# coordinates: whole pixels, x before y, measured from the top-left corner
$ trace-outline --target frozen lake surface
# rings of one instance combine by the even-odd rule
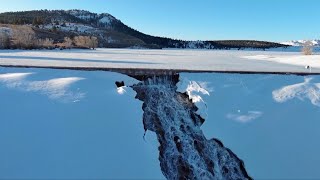
[[[186,71],[233,71],[242,72],[246,71],[253,72],[310,73],[320,73],[320,56],[317,51],[314,55],[308,56],[301,55],[301,52],[293,51],[289,49],[279,49],[267,51],[249,51],[227,50],[179,50],[175,49],[161,50],[147,50],[125,49],[98,49],[94,51],[92,50],[34,50],[30,51],[18,50],[0,50],[0,66],[18,66],[72,68],[89,68],[112,69],[125,68],[177,70]],[[311,67],[308,69],[304,68],[307,66]]]
[[[16,178],[43,179],[51,178],[56,179],[81,178],[95,179],[119,178],[154,179],[164,178],[159,168],[157,141],[153,133],[148,132],[144,141],[143,132],[141,101],[134,99],[135,93],[129,88],[117,89],[114,82],[123,80],[127,84],[132,84],[138,81],[118,73],[95,71],[82,71],[23,68],[0,68],[0,148],[0,179]],[[293,179],[320,178],[320,173],[317,169],[320,159],[318,155],[320,144],[318,140],[320,136],[320,76],[272,75],[201,73],[181,73],[180,80],[187,85],[190,95],[198,101],[202,111],[207,117],[202,129],[209,140],[214,137],[219,139],[244,161],[248,173],[255,179]],[[29,57],[39,56],[41,51],[16,52],[12,53],[1,51],[1,62],[12,60],[20,63],[37,62],[41,63],[48,61],[14,58],[9,57],[2,59],[4,55]],[[108,51],[98,49],[95,59],[99,59],[99,51],[104,56]],[[63,50],[59,56],[63,59],[69,52]],[[145,55],[141,55],[140,62],[147,62]],[[129,61],[138,61],[138,53]],[[83,52],[83,56],[75,58],[85,59],[88,54]],[[52,56],[50,52],[41,56]],[[123,65],[120,63],[109,63],[113,65]],[[129,50],[119,50],[122,54]],[[70,51],[69,59],[74,55]],[[185,51],[190,54],[195,51]],[[277,62],[282,67],[287,66]],[[115,59],[118,55],[112,55]],[[300,67],[294,65],[288,67]],[[177,66],[183,67],[176,62]],[[73,61],[68,62],[72,65]]]

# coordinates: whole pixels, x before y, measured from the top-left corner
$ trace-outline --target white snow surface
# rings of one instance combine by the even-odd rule
[[[179,50],[175,49],[167,50],[113,49],[98,49],[96,50],[66,50],[62,51],[56,50],[35,50],[31,51],[17,50],[0,50],[0,65],[9,65],[32,66],[42,67],[44,66],[61,67],[114,68],[132,68],[155,69],[176,69],[202,71],[239,71],[268,72],[286,72],[309,73],[310,69],[305,68],[306,64],[311,66],[311,72],[320,72],[320,55],[317,54],[309,56],[304,56],[299,52],[275,51],[251,51],[221,50]]]

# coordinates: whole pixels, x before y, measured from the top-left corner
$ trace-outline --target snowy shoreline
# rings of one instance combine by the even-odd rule
[[[268,74],[289,75],[296,75],[301,76],[316,75],[320,75],[320,72],[279,72],[273,71],[275,72],[269,71],[221,71],[199,70],[177,69],[155,69],[133,68],[112,68],[90,67],[74,67],[52,66],[31,66],[9,65],[0,65],[0,67],[7,68],[20,68],[53,69],[69,70],[90,71],[106,71],[119,73],[123,74],[128,75],[138,76],[143,75],[147,76],[170,75],[178,73],[212,73],[233,74]]]

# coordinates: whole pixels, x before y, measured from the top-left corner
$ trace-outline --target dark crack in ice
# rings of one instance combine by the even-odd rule
[[[167,179],[251,179],[246,170],[243,161],[236,156],[231,150],[225,147],[219,140],[215,139],[207,140],[202,131],[201,126],[205,120],[195,112],[199,109],[192,103],[186,93],[177,92],[177,84],[179,80],[179,74],[168,76],[143,76],[137,77],[141,82],[132,86],[133,90],[137,92],[136,98],[143,101],[143,123],[145,130],[155,132],[158,140],[160,144],[159,149],[159,159],[162,172]]]

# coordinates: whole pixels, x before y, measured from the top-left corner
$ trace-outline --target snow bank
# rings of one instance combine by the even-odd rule
[[[2,83],[8,87],[11,88],[13,88],[21,86],[23,80],[28,76],[34,73],[7,73],[5,74],[0,74],[0,83]]]

